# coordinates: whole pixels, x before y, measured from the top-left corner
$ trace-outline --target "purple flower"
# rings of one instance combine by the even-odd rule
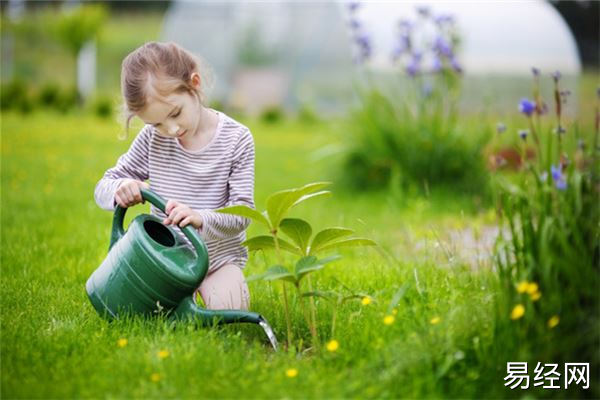
[[[433,47],[435,51],[440,52],[438,53],[447,57],[452,57],[452,49],[450,43],[447,42],[443,37],[439,36],[435,38],[435,41]]]
[[[563,127],[559,125],[554,131],[555,133],[559,135],[562,134],[566,133],[566,129]]]
[[[432,65],[432,71],[435,72],[440,72],[443,67],[443,66],[442,62],[438,56],[434,56],[433,58]]]
[[[498,123],[496,129],[498,134],[501,134],[506,131],[506,125],[500,122],[501,123]]]
[[[451,57],[450,59],[450,63],[453,70],[458,73],[462,73],[462,67],[456,59],[457,58]]]
[[[350,12],[353,12],[357,10],[360,6],[360,2],[356,1],[352,1],[347,4],[347,5]]]
[[[370,44],[370,39],[367,34],[361,33],[363,34],[357,34],[354,38],[355,42],[358,47],[358,55],[354,58],[355,63],[361,63],[369,59],[372,53],[371,42]]]
[[[531,70],[534,76],[537,77],[540,75],[540,70],[538,68],[534,67],[532,67]]]
[[[361,25],[359,21],[353,18],[349,21],[349,25],[351,29],[356,31],[356,30],[360,29]]]
[[[567,187],[565,176],[562,172],[562,167],[561,169],[560,163],[556,168],[553,164],[551,167],[551,174],[552,178],[555,183],[555,187],[559,190],[565,190]]]
[[[558,83],[558,82],[562,76],[560,72],[560,71],[557,70],[551,75],[555,82]]]
[[[528,117],[532,115],[532,114],[536,109],[536,104],[526,98],[522,98],[519,104],[519,111],[524,114],[528,116]]]
[[[428,17],[430,14],[430,8],[426,6],[420,6],[416,8],[418,14],[423,17]]]
[[[414,77],[419,71],[419,64],[414,58],[406,67],[406,71],[409,76]]]
[[[403,30],[410,31],[412,28],[413,27],[413,23],[409,20],[405,19],[401,19],[398,21],[398,25],[401,30]]]
[[[519,129],[518,134],[522,140],[526,140],[527,137],[529,132],[528,130],[520,130]]]
[[[441,14],[433,18],[435,22],[435,23],[439,25],[442,25],[446,23],[450,24],[454,22],[454,18],[452,15],[448,14]]]

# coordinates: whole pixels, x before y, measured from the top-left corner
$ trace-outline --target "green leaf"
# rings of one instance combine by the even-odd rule
[[[271,267],[263,274],[262,279],[267,281],[278,280],[282,280],[290,282],[296,284],[297,280],[293,273],[291,273],[288,269],[283,266],[279,265],[275,265]]]
[[[243,205],[237,205],[228,207],[216,210],[217,212],[227,214],[235,215],[245,217],[250,219],[253,221],[261,223],[271,230],[271,227],[269,221],[263,214],[256,210],[247,206]]]
[[[319,297],[323,298],[327,300],[333,300],[337,299],[340,295],[338,293],[330,291],[314,291],[310,292],[306,292],[302,293],[302,297]]]
[[[378,244],[371,239],[363,238],[351,238],[343,240],[334,242],[330,244],[320,247],[318,251],[325,251],[342,247],[368,246],[375,246]]]
[[[275,249],[275,245],[274,238],[268,235],[261,235],[248,239],[242,243],[242,245],[248,247],[248,251],[265,250]],[[302,255],[301,250],[297,247],[282,239],[278,238],[279,246],[281,250],[284,250],[297,255]]]
[[[328,263],[336,260],[342,257],[337,255],[319,260],[314,256],[309,256],[303,257],[298,261],[296,265],[295,272],[298,282],[305,276],[309,273],[322,269]]]
[[[353,230],[341,227],[334,227],[325,229],[316,234],[311,243],[309,253],[314,254],[318,252],[320,248],[330,242],[351,234],[354,232]]]
[[[281,221],[280,225],[280,229],[299,247],[302,253],[306,253],[311,235],[312,235],[312,229],[309,223],[301,219],[295,218],[286,218]]]
[[[272,225],[271,224],[271,229],[278,229],[281,221],[285,215],[289,210],[299,199],[308,194],[316,191],[328,185],[328,182],[319,182],[306,185],[300,188],[284,190],[273,194],[267,198],[267,212]]]
[[[300,203],[306,200],[311,198],[322,197],[329,197],[333,194],[329,191],[321,191],[319,192],[310,194],[302,196],[302,197],[295,202],[292,206],[295,206]]]

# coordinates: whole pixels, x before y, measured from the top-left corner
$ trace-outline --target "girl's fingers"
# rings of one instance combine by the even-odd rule
[[[191,223],[191,216],[188,215],[183,219],[179,225],[182,228],[186,226]]]

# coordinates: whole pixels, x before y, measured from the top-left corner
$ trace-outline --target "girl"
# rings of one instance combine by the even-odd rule
[[[212,210],[226,206],[243,204],[254,208],[254,142],[249,129],[226,115],[204,106],[199,61],[187,51],[175,44],[151,42],[144,45],[129,54],[122,63],[121,87],[127,119],[126,128],[133,117],[138,116],[145,124],[126,153],[119,158],[116,165],[106,172],[95,188],[95,199],[100,208],[113,211],[116,204],[126,208],[143,201],[139,188],[149,188],[168,200],[165,214],[153,206],[150,212],[163,218],[163,223],[183,227],[190,224],[197,229],[207,246],[209,257],[209,270],[198,290],[208,309],[249,309],[249,292],[242,270],[247,260],[247,250],[241,246],[249,220],[241,217],[218,213]]]

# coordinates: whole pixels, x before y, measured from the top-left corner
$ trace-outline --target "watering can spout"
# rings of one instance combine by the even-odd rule
[[[272,329],[264,317],[257,313],[240,310],[208,310],[198,306],[194,301],[192,296],[185,297],[173,312],[171,318],[177,320],[192,321],[203,327],[232,323],[254,323],[259,325],[263,328],[269,339],[274,349],[277,350],[277,341]]]

